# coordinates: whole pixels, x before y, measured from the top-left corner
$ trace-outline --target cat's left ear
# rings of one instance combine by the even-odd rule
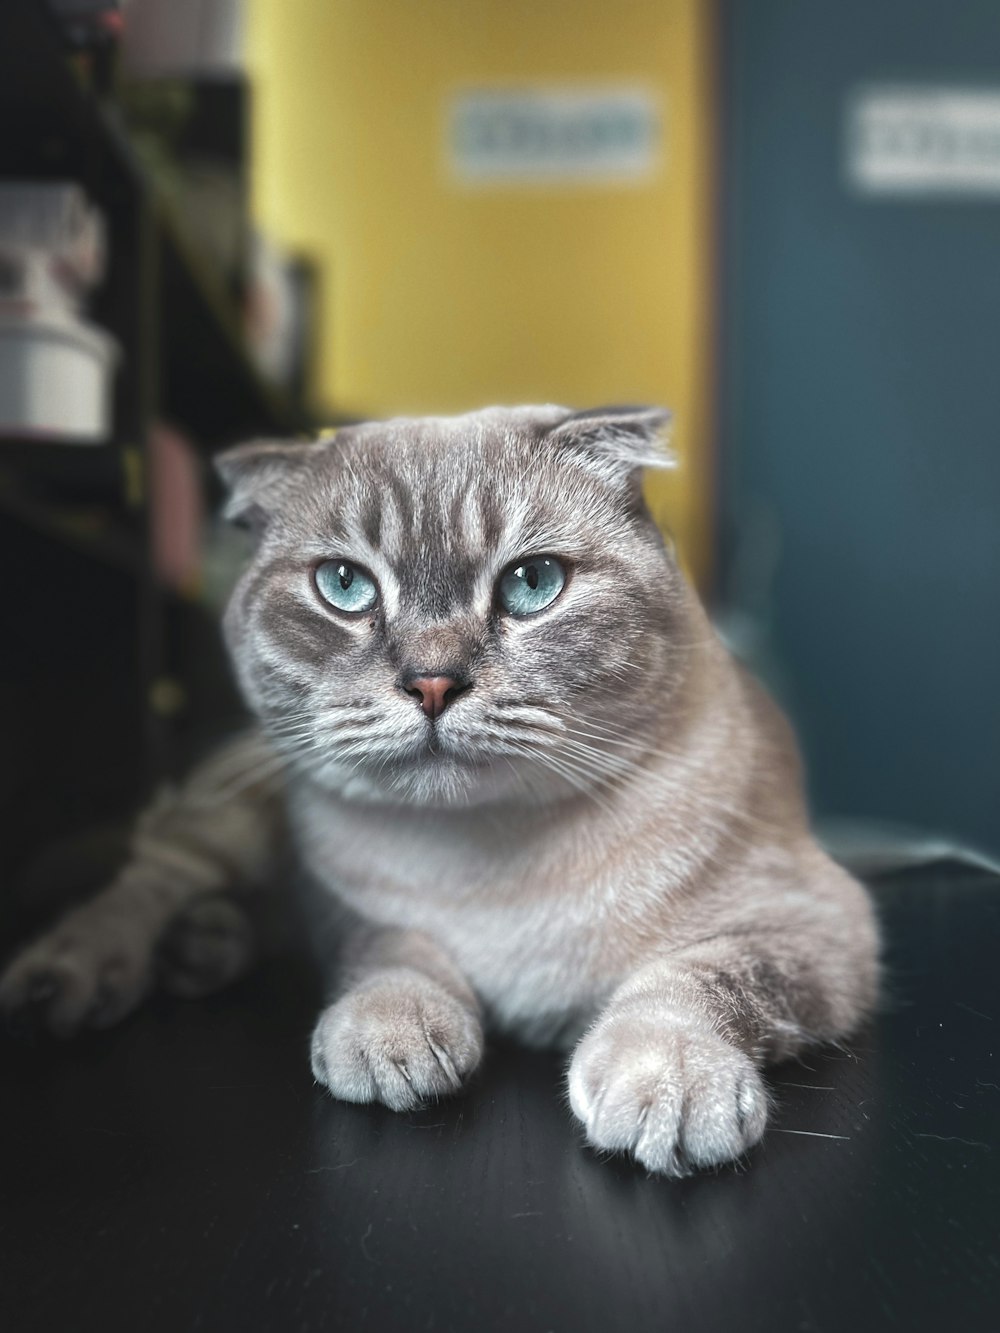
[[[249,442],[229,449],[214,457],[214,465],[228,491],[221,513],[224,518],[243,525],[258,533],[266,526],[267,520],[280,503],[288,484],[330,441],[290,442],[262,440]]]
[[[663,469],[675,467],[677,462],[669,443],[672,414],[665,409],[652,407],[601,407],[569,415],[546,433],[545,440],[559,447],[571,449],[593,470],[610,482],[632,480],[644,468]]]

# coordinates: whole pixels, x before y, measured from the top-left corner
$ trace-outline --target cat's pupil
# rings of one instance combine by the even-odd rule
[[[352,584],[354,577],[354,572],[351,566],[347,564],[341,564],[338,569],[339,580],[342,588],[346,591]]]
[[[539,577],[537,567],[532,564],[525,568],[524,578],[529,588],[533,590],[537,589],[539,581]]]

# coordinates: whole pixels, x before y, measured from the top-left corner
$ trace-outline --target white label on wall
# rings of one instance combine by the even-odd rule
[[[857,189],[870,194],[925,196],[1000,196],[1000,91],[938,87],[870,87],[855,93],[848,106],[846,163],[849,179]]]
[[[624,183],[647,180],[658,167],[662,152],[662,109],[660,99],[648,89],[624,88],[620,89],[524,89],[462,92],[452,99],[448,121],[448,154],[452,171],[460,179],[469,184]]]

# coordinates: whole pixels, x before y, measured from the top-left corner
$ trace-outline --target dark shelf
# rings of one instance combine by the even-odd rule
[[[87,506],[59,506],[43,501],[3,484],[0,477],[0,519],[9,520],[38,534],[53,539],[70,548],[131,574],[140,574],[145,566],[146,560],[141,531],[130,529],[107,509]]]
[[[153,559],[157,521],[164,521],[151,490],[158,482],[152,443],[157,422],[176,425],[204,454],[245,437],[300,435],[312,427],[298,390],[286,394],[262,376],[247,348],[233,282],[200,250],[168,194],[129,137],[121,107],[104,91],[112,85],[107,58],[88,71],[86,55],[68,54],[45,0],[0,0],[0,179],[77,182],[105,217],[109,244],[106,276],[88,304],[87,316],[117,339],[122,354],[113,389],[113,425],[107,441],[96,445],[29,439],[0,439],[0,557],[12,571],[16,595],[6,617],[17,628],[0,655],[0,704],[5,744],[0,773],[0,813],[17,834],[3,849],[15,861],[57,832],[90,826],[124,801],[140,805],[167,776],[177,776],[191,760],[190,740],[233,717],[235,703],[214,618],[205,608],[160,584]],[[59,828],[43,827],[26,816],[41,791]]]
[[[309,429],[308,414],[262,376],[247,355],[233,305],[218,278],[187,241],[182,228],[163,201],[157,201],[157,221],[162,240],[163,377],[162,392],[168,415],[204,442],[218,445],[263,432],[287,436]]]
[[[0,10],[0,177],[77,179],[106,214],[112,238],[112,264],[121,238],[116,223],[123,215],[146,209],[152,226],[160,297],[157,335],[162,357],[158,389],[160,413],[188,431],[200,445],[211,448],[251,434],[295,434],[309,428],[308,413],[260,374],[250,357],[241,334],[239,314],[222,281],[192,246],[130,144],[116,106],[102,103],[82,85],[59,45],[59,35],[47,11],[35,0],[4,0]],[[128,374],[129,346],[125,346],[122,374]],[[109,315],[107,323],[114,333],[114,319]]]

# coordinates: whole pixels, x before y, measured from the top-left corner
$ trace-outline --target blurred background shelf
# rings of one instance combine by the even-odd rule
[[[233,302],[216,275],[193,248],[165,202],[156,201],[156,223],[162,243],[161,297],[162,301],[163,373],[162,391],[165,414],[206,444],[228,443],[258,432],[285,436],[308,431],[314,423],[305,406],[295,403],[281,388],[266,381],[247,355]]]
[[[0,520],[9,521],[36,534],[61,543],[74,551],[131,574],[140,574],[144,571],[147,559],[142,528],[133,524],[131,528],[105,508],[90,506],[58,506],[25,493],[0,472]]]
[[[50,15],[37,0],[4,0],[0,21],[0,177],[8,179],[74,179],[106,214],[113,241],[109,279],[94,314],[117,334],[119,297],[116,278],[138,263],[153,267],[147,276],[157,293],[154,335],[163,355],[158,370],[160,410],[206,448],[228,443],[249,433],[295,434],[310,428],[310,412],[282,389],[269,383],[252,362],[242,333],[240,309],[223,280],[197,250],[130,143],[120,108],[87,88],[60,45],[60,35]],[[147,253],[139,254],[127,243],[138,218],[149,230]],[[125,343],[126,359],[137,350]]]
[[[216,493],[210,454],[245,437],[299,435],[313,428],[303,375],[280,385],[263,373],[259,327],[250,323],[259,271],[252,267],[243,117],[250,90],[238,72],[220,85],[179,77],[166,88],[188,111],[206,98],[199,126],[222,164],[192,213],[185,162],[172,160],[169,139],[159,157],[142,85],[124,80],[117,45],[75,49],[43,0],[3,0],[0,4],[0,182],[73,183],[101,213],[107,244],[106,272],[83,311],[88,321],[109,333],[121,351],[112,391],[111,429],[105,442],[79,444],[25,434],[0,438],[0,559],[14,586],[7,608],[11,632],[0,637],[0,815],[6,834],[0,853],[0,882],[48,839],[129,814],[162,780],[184,770],[197,747],[241,716],[219,637],[213,602],[241,556],[208,521]],[[241,249],[228,267],[211,246],[212,186],[219,181]],[[215,144],[220,124],[230,139]]]

